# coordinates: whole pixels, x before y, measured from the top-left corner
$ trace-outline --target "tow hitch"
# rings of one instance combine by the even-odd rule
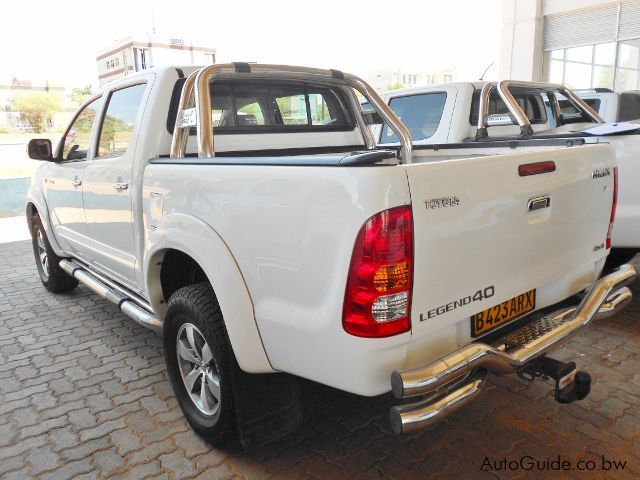
[[[551,379],[555,380],[555,401],[565,404],[584,399],[590,393],[591,385],[591,377],[589,373],[585,371],[577,371],[575,362],[571,362],[567,363],[544,356],[534,360],[517,374],[522,378],[530,381],[540,377],[544,380]]]

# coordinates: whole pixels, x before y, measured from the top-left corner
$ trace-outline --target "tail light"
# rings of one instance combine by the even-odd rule
[[[348,276],[343,309],[343,328],[350,334],[362,337],[386,337],[410,331],[410,310],[413,274],[413,231],[411,206],[402,206],[383,211],[368,219],[359,232],[355,243]]]
[[[618,168],[614,166],[613,173],[613,180],[614,184],[613,193],[613,198],[610,217],[610,220],[606,238],[606,249],[611,249],[611,242],[612,234],[616,212],[617,205],[618,187]]]

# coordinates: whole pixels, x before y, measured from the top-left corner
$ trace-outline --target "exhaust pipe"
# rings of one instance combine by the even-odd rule
[[[476,399],[480,393],[487,375],[486,371],[482,370],[477,372],[469,378],[450,387],[443,387],[443,392],[432,396],[420,402],[392,407],[390,411],[390,422],[393,430],[396,434],[407,433],[426,428],[435,424],[443,417],[456,411]]]

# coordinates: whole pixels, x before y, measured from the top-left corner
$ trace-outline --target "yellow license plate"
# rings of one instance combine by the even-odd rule
[[[498,305],[492,307],[471,317],[471,335],[475,338],[497,328],[502,325],[535,309],[535,304],[536,294],[534,289],[517,296]]]

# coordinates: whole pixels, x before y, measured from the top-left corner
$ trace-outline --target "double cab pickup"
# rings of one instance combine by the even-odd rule
[[[54,293],[70,291],[81,282],[136,321],[162,333],[168,375],[184,415],[199,434],[215,444],[259,445],[292,431],[300,422],[296,376],[360,395],[374,396],[393,391],[399,403],[390,410],[390,423],[398,434],[427,426],[474,399],[482,390],[487,373],[523,373],[557,379],[556,399],[568,403],[589,393],[590,375],[544,355],[589,322],[613,314],[629,302],[634,269],[627,265],[600,277],[610,246],[617,188],[614,149],[609,145],[561,147],[543,151],[486,153],[483,149],[426,156],[413,149],[409,118],[400,119],[366,82],[342,71],[274,65],[237,63],[195,67],[153,69],[118,80],[92,95],[79,110],[54,150],[47,139],[29,143],[30,158],[44,160],[30,186],[26,211],[39,275],[45,288]],[[399,148],[378,149],[360,102],[363,96],[394,134]]]

